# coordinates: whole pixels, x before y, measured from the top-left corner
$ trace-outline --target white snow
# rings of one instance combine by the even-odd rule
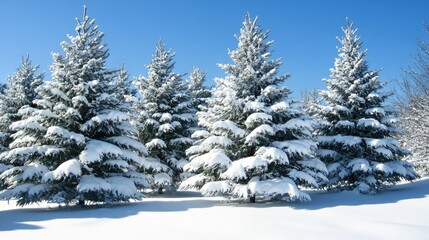
[[[192,176],[181,182],[180,187],[179,185],[179,190],[194,190],[194,186],[196,185],[200,185],[200,184],[204,183],[207,178],[203,173]]]
[[[289,174],[289,176],[293,179],[299,179],[306,182],[311,185],[315,187],[318,187],[318,185],[316,181],[312,176],[307,173],[302,171],[298,171],[294,169],[292,169]]]
[[[75,141],[79,144],[84,144],[85,142],[85,137],[81,134],[71,132],[63,128],[56,126],[51,126],[53,127],[49,127],[45,136],[48,137],[51,135],[56,135],[63,138],[67,139],[71,139]]]
[[[109,191],[111,190],[111,186],[105,179],[96,177],[92,175],[83,175],[78,185],[77,186],[77,191],[81,192],[98,191]]]
[[[105,139],[106,141],[117,144],[121,146],[125,146],[128,148],[132,148],[146,155],[149,153],[144,145],[144,144],[137,140],[129,137],[123,136],[117,136],[113,137],[110,137]]]
[[[175,127],[173,125],[169,123],[165,123],[165,124],[160,125],[158,129],[159,132],[166,133],[171,132],[175,130]]]
[[[169,113],[163,113],[160,118],[159,121],[164,122],[170,122],[172,119],[172,115]]]
[[[55,146],[47,145],[43,145],[45,146],[39,146],[25,147],[13,149],[9,151],[4,152],[0,154],[0,158],[10,159],[14,158],[12,159],[16,160],[27,155],[36,154],[42,155],[53,156],[57,154],[62,151],[64,150]]]
[[[219,197],[202,197],[194,192],[177,192],[174,198],[164,196],[144,199],[140,201],[103,207],[80,208],[76,207],[69,208],[59,207],[55,204],[41,203],[23,207],[15,207],[16,201],[0,201],[0,238],[18,240],[36,239],[55,240],[60,236],[62,240],[76,240],[76,233],[86,238],[103,239],[133,239],[144,231],[146,238],[157,239],[162,232],[162,238],[183,240],[200,239],[210,240],[227,239],[319,239],[323,240],[338,239],[356,240],[367,239],[381,240],[388,239],[426,239],[429,234],[429,219],[425,213],[429,212],[429,178],[415,182],[400,185],[376,195],[363,195],[353,192],[327,193],[323,191],[310,191],[312,202],[273,203],[255,204],[226,202]],[[164,227],[169,225],[168,232]]]
[[[366,138],[364,139],[367,145],[375,148],[382,147],[386,147],[387,145],[387,143],[383,140],[385,139],[378,139]]]
[[[54,88],[50,88],[50,92],[54,95],[58,96],[59,97],[66,101],[69,101],[69,99],[61,90]]]
[[[352,129],[356,126],[355,125],[353,122],[346,120],[340,120],[342,121],[338,121],[335,125],[335,127],[340,128],[345,128]]]
[[[80,162],[76,159],[73,159],[66,161],[58,166],[54,171],[48,172],[44,175],[43,180],[43,181],[47,181],[56,180],[66,177],[70,175],[79,176],[82,174],[81,170],[81,166]]]
[[[96,116],[93,117],[89,120],[83,124],[80,127],[82,131],[85,131],[90,127],[96,123],[101,123],[107,121],[111,121],[120,122],[129,120],[129,118],[130,118],[128,114],[120,111],[115,110],[111,110],[107,112],[109,113],[100,114]]]
[[[31,164],[25,168],[22,174],[22,180],[25,180],[30,179],[36,176],[42,176],[47,172],[49,171],[47,167],[43,165],[39,164]]]
[[[246,137],[246,143],[255,142],[257,143],[258,141],[257,137],[266,135],[270,135],[271,136],[275,134],[274,128],[267,124],[263,124],[257,127],[249,133]]]
[[[221,174],[221,178],[226,179],[237,180],[244,179],[248,176],[246,176],[246,171],[257,168],[266,168],[268,164],[267,162],[258,157],[252,156],[253,157],[248,157],[240,159],[237,160],[232,162],[232,163],[225,172]]]
[[[146,142],[146,147],[150,149],[157,147],[160,148],[166,148],[166,145],[164,141],[160,139],[156,138],[154,139],[153,139],[147,143]]]
[[[45,128],[38,123],[37,120],[39,120],[41,118],[37,116],[33,117],[29,117],[25,119],[13,122],[9,127],[12,130],[17,131],[23,129],[30,129],[41,130],[45,130]]]
[[[181,137],[173,139],[169,142],[174,145],[179,144],[191,144],[195,141],[191,138],[185,137]]]
[[[375,165],[375,169],[379,171],[383,172],[387,174],[389,174],[393,173],[393,171],[388,165],[381,163],[379,163]]]
[[[356,159],[352,159],[348,164],[347,167],[351,167],[353,172],[360,171],[366,172],[371,171],[371,167],[369,164],[368,160],[361,158],[354,158]]]
[[[374,151],[379,154],[384,156],[385,157],[389,159],[393,159],[394,155],[393,154],[389,149],[383,147],[379,147],[374,150]]]
[[[122,155],[122,150],[113,144],[102,141],[96,140],[92,140],[87,143],[85,150],[80,153],[79,158],[81,162],[85,163],[89,163],[98,162],[102,160],[103,156],[107,155],[111,156]]]
[[[245,122],[245,124],[248,128],[252,126],[253,124],[258,123],[266,123],[272,121],[272,116],[268,114],[264,113],[252,113],[252,114],[248,116]]]
[[[308,140],[289,140],[291,141],[277,142],[273,142],[272,145],[277,148],[282,149],[288,153],[291,154],[296,154],[302,156],[310,156],[314,155],[314,151],[317,147],[316,143],[313,142]]]
[[[204,147],[209,147],[216,146],[227,147],[233,144],[233,143],[231,140],[224,136],[211,136],[207,138],[200,144]]]
[[[119,168],[124,169],[125,169],[129,168],[129,165],[126,161],[114,159],[110,159],[112,160],[107,160],[103,162],[103,165],[105,165]]]
[[[83,103],[88,106],[90,105],[86,97],[84,96],[76,96],[72,98],[72,103],[74,104]]]
[[[246,112],[250,111],[251,112],[263,111],[266,108],[264,103],[259,101],[250,101],[245,103],[244,110]]]
[[[210,196],[221,195],[230,191],[231,191],[231,186],[230,186],[228,181],[213,181],[205,184],[201,189],[201,193],[205,196]]]
[[[184,165],[183,169],[187,171],[195,171],[201,168],[208,168],[217,165],[222,168],[226,168],[230,166],[231,162],[231,161],[226,155],[223,149],[213,149],[209,152],[201,155],[194,158],[188,163]]]
[[[119,176],[114,176],[116,177],[110,177],[105,180],[110,184],[110,190],[115,194],[122,197],[129,197],[138,198],[142,197],[142,194],[138,192],[132,179],[127,178]]]
[[[216,131],[219,129],[221,130],[225,130],[231,132],[234,136],[239,137],[244,136],[245,134],[245,130],[242,129],[237,126],[233,121],[229,120],[225,120],[223,121],[218,121],[213,124],[212,127],[213,130]]]
[[[171,180],[171,176],[164,172],[159,173],[155,174],[153,178],[154,178],[154,182],[159,185],[166,185],[170,183],[171,183],[172,179]]]
[[[334,136],[322,136],[316,137],[316,140],[319,142],[326,143],[330,143],[334,142],[339,143],[346,146],[352,147],[361,143],[362,139],[362,138],[355,136],[349,136],[338,135]]]
[[[362,118],[364,119],[359,119],[357,126],[362,127],[373,127],[382,129],[386,129],[387,127],[383,124],[382,124],[378,121],[376,119],[368,118],[370,119]]]
[[[298,199],[302,201],[307,201],[311,199],[308,194],[299,190],[295,184],[294,181],[288,178],[282,178],[269,180],[261,181],[256,178],[249,182],[249,189],[251,193],[256,194],[261,194],[267,196],[273,197],[277,195],[286,195],[287,198],[294,199]]]
[[[379,107],[374,107],[376,108],[371,108],[366,110],[365,113],[370,115],[374,115],[375,114],[384,116],[386,114],[384,109]]]
[[[289,163],[289,160],[287,154],[282,150],[278,148],[274,147],[261,147],[256,151],[255,155],[260,157],[262,159],[268,163],[274,162],[278,162],[280,164],[285,164]]]
[[[277,103],[271,106],[270,109],[271,111],[275,112],[279,112],[284,111],[289,108],[290,108],[289,104],[287,102],[283,101],[278,103]]]
[[[311,131],[313,130],[313,128],[311,124],[311,121],[308,121],[300,119],[291,119],[283,125],[285,128],[292,129],[307,129]]]
[[[206,130],[197,130],[199,131],[195,131],[191,136],[193,138],[198,139],[207,137],[211,134]]]

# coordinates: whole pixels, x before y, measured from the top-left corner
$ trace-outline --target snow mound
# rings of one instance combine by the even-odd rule
[[[289,162],[289,160],[287,154],[282,150],[278,148],[274,147],[261,147],[256,151],[255,155],[259,157],[268,163],[274,162],[278,162],[280,164],[288,164]]]
[[[96,140],[92,140],[87,143],[86,149],[80,153],[79,157],[80,161],[87,164],[89,163],[100,162],[104,156],[108,156],[112,157],[120,155],[123,153],[121,149],[113,144],[102,141]]]
[[[214,182],[209,182],[204,185],[200,190],[204,196],[212,196],[225,194],[231,191],[231,186],[230,186],[228,181],[212,181]]]
[[[156,138],[154,139],[153,139],[147,143],[146,142],[146,146],[148,149],[159,148],[166,148],[167,146],[163,140]]]
[[[63,128],[56,126],[51,126],[53,127],[49,127],[45,136],[47,137],[55,135],[66,139],[70,139],[74,140],[77,144],[84,144],[85,142],[85,138],[82,134],[78,134],[73,132],[71,132]]]
[[[248,116],[245,122],[246,127],[250,128],[255,124],[267,123],[271,121],[272,121],[272,116],[268,114],[264,113],[252,113],[252,114]]]
[[[77,191],[80,192],[102,191],[109,191],[111,190],[111,186],[105,179],[96,177],[92,175],[83,175],[78,185],[77,186]]]
[[[231,161],[226,155],[223,149],[213,149],[209,152],[201,155],[194,158],[188,163],[184,165],[183,169],[186,171],[194,172],[199,170],[200,169],[210,168],[216,166],[217,166],[222,169],[225,169],[229,167],[231,163]]]
[[[80,162],[76,159],[72,159],[67,161],[66,161],[58,166],[54,171],[48,172],[44,175],[43,180],[45,182],[54,180],[58,180],[69,176],[71,175],[75,176],[79,176],[82,174],[81,170],[81,166]]]
[[[246,171],[248,171],[259,168],[260,169],[264,169],[268,166],[267,162],[258,157],[253,156],[251,157],[243,158],[232,162],[232,163],[225,172],[221,174],[221,178],[235,180],[246,179]]]
[[[222,121],[218,121],[216,122],[212,125],[212,129],[215,131],[220,130],[225,130],[231,132],[234,136],[239,137],[241,137],[245,135],[245,130],[242,129],[237,126],[233,121],[229,120],[226,120]]]
[[[252,194],[265,196],[270,199],[278,199],[285,200],[289,201],[297,199],[303,201],[307,201],[311,200],[310,196],[306,193],[299,190],[294,181],[288,178],[280,178],[262,181],[256,178],[255,178],[250,181],[248,185],[249,189]]]

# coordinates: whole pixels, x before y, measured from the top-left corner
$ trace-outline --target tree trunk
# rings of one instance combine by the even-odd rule
[[[256,196],[254,195],[250,195],[249,200],[250,203],[255,203],[256,201]]]
[[[83,200],[79,200],[78,203],[79,206],[84,206],[85,205],[85,201]]]
[[[163,188],[161,187],[159,187],[158,192],[158,194],[163,194]]]

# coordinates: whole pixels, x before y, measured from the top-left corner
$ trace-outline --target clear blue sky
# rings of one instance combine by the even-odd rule
[[[46,79],[50,79],[51,52],[61,52],[60,42],[66,40],[66,33],[74,34],[75,17],[82,17],[83,4],[88,5],[88,15],[93,18],[105,34],[105,40],[110,50],[109,67],[116,67],[124,63],[131,76],[147,75],[145,65],[149,62],[154,51],[154,43],[162,37],[169,48],[176,52],[176,72],[188,72],[195,65],[207,72],[208,84],[213,84],[213,77],[223,77],[224,73],[217,67],[215,63],[231,63],[226,49],[235,49],[238,44],[233,34],[238,34],[244,15],[248,12],[253,16],[259,15],[259,22],[264,29],[270,29],[269,39],[276,41],[273,47],[275,58],[282,57],[284,63],[280,69],[280,73],[291,73],[292,77],[285,84],[295,92],[294,96],[299,97],[301,90],[326,87],[321,78],[329,77],[329,71],[337,54],[336,47],[338,43],[335,36],[341,36],[341,26],[345,25],[346,16],[359,28],[358,33],[368,51],[367,59],[372,69],[384,68],[381,75],[383,81],[391,81],[401,76],[401,69],[413,64],[412,55],[417,52],[416,41],[419,37],[425,37],[422,24],[425,20],[429,21],[429,0],[362,0],[358,1],[344,0],[211,0],[165,0],[141,1],[77,0],[69,1],[47,0],[22,0],[0,1],[0,81],[5,83],[5,78],[13,73],[19,65],[23,55],[29,54],[34,63],[40,64],[41,70],[46,72]]]

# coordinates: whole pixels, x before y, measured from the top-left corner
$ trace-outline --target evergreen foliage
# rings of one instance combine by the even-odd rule
[[[191,96],[193,107],[191,107],[197,111],[202,111],[207,109],[207,99],[211,97],[212,95],[211,91],[208,87],[204,86],[204,82],[206,81],[205,76],[206,78],[206,73],[202,71],[198,68],[194,68],[191,73],[189,78],[189,82],[188,89],[190,93],[190,98]]]
[[[175,53],[170,50],[166,50],[164,43],[161,41],[156,44],[156,50],[150,63],[147,65],[148,73],[148,77],[140,76],[134,81],[134,85],[138,90],[142,97],[140,103],[137,108],[139,115],[139,120],[142,124],[139,128],[140,140],[145,143],[149,151],[149,155],[158,161],[167,166],[166,171],[159,173],[155,176],[155,185],[158,187],[160,192],[165,188],[174,189],[184,176],[182,168],[187,162],[185,153],[185,149],[193,143],[193,139],[190,138],[191,132],[190,127],[195,125],[196,119],[195,110],[192,109],[192,101],[189,94],[187,84],[183,79],[183,74],[178,74],[174,73],[174,67],[175,63],[173,60]]]
[[[246,16],[238,38],[238,49],[228,52],[234,64],[219,64],[219,67],[225,71],[227,75],[223,78],[216,79],[216,85],[213,98],[208,100],[208,108],[204,111],[198,113],[199,124],[206,129],[195,132],[192,136],[199,139],[186,151],[191,161],[183,168],[194,175],[181,184],[180,189],[200,189],[204,195],[224,195],[239,199],[249,198],[251,202],[258,200],[264,201],[271,200],[308,200],[310,196],[299,190],[298,186],[318,187],[320,182],[327,179],[322,173],[326,172],[326,167],[321,161],[315,158],[316,145],[311,139],[312,126],[310,121],[298,102],[289,99],[290,90],[282,85],[289,75],[277,75],[281,63],[280,59],[272,60],[270,48],[274,41],[266,41],[269,32],[263,32],[256,20]]]
[[[397,119],[394,115],[394,111],[385,105],[387,98],[392,94],[380,92],[385,85],[379,79],[379,71],[371,71],[365,58],[367,51],[361,50],[362,46],[360,39],[356,34],[357,29],[353,29],[353,24],[347,22],[347,27],[342,29],[345,37],[339,38],[341,45],[338,49],[339,55],[335,62],[330,79],[323,79],[327,84],[327,90],[321,91],[322,98],[326,101],[326,105],[320,107],[316,116],[321,120],[321,125],[317,132],[317,141],[320,149],[318,153],[329,169],[329,182],[327,186],[329,189],[346,190],[355,190],[367,194],[373,194],[385,186],[403,180],[413,180],[418,176],[414,171],[412,165],[405,161],[400,160],[410,152],[401,147],[395,136],[400,132],[395,126]]]
[[[8,77],[6,86],[0,96],[0,152],[7,150],[12,140],[10,136],[14,132],[9,129],[10,125],[21,118],[18,114],[18,110],[25,105],[33,106],[33,102],[37,97],[35,89],[42,84],[44,73],[36,74],[39,67],[38,65],[33,66],[29,56],[25,58],[23,58],[20,66],[12,76]]]
[[[124,77],[115,70],[107,69],[106,63],[109,53],[102,41],[104,35],[95,24],[95,20],[90,20],[84,7],[84,15],[82,20],[77,20],[76,35],[68,35],[70,42],[62,41],[61,46],[65,54],[53,53],[52,80],[38,87],[36,91],[42,98],[34,101],[38,108],[27,107],[21,108],[19,112],[23,119],[12,124],[11,129],[16,131],[10,150],[0,154],[0,162],[13,164],[13,167],[3,172],[0,176],[1,181],[5,183],[5,190],[1,192],[0,198],[5,199],[17,198],[19,205],[42,201],[62,203],[105,202],[125,201],[142,197],[139,189],[150,186],[150,176],[137,171],[144,169],[152,170],[164,167],[143,156],[147,154],[146,147],[135,138],[137,131],[130,123],[130,116],[125,112],[121,111],[126,103],[115,94],[115,83]]]

